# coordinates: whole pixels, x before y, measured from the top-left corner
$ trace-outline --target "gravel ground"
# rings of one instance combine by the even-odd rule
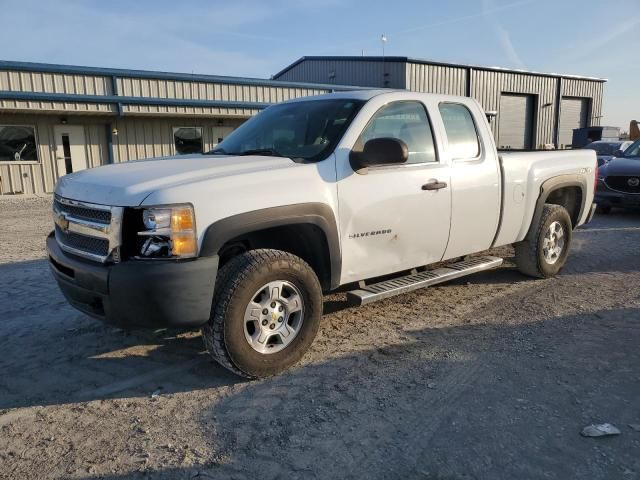
[[[44,239],[51,227],[49,199],[0,199],[0,347],[0,477],[15,479],[43,478],[106,479],[349,478],[496,479],[555,478],[640,479],[640,432],[628,426],[640,424],[640,214],[620,213],[597,217],[591,225],[575,233],[572,253],[565,271],[556,279],[532,280],[518,274],[509,263],[500,269],[360,308],[347,308],[342,294],[326,297],[323,324],[315,344],[299,366],[276,378],[252,382],[241,381],[207,359],[199,334],[163,330],[128,332],[101,324],[69,308],[54,283],[45,261]],[[623,431],[620,436],[596,439],[579,436],[586,424],[610,422]]]

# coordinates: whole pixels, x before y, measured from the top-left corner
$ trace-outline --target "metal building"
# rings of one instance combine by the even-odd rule
[[[491,67],[447,64],[399,57],[304,57],[275,75],[274,80],[0,61],[0,194],[37,193],[52,192],[57,179],[66,173],[110,163],[168,155],[208,151],[246,119],[271,104],[298,97],[360,87],[384,87],[472,96],[478,99],[486,111],[498,111],[498,116],[492,120],[492,128],[499,147],[505,149],[528,149],[553,144],[560,148],[570,145],[574,128],[600,125],[604,79],[508,70]]]
[[[549,144],[558,148],[568,148],[572,142],[573,129],[600,125],[604,79],[569,75],[540,73],[481,66],[465,65],[436,62],[405,57],[312,57],[301,58],[275,75],[276,80],[331,83],[369,87],[382,87],[406,89],[416,91],[470,96],[476,98],[485,110],[497,112],[497,116],[490,121],[497,145],[501,149],[525,150],[545,148]]]
[[[69,66],[0,61],[0,194],[37,193],[52,192],[57,178],[69,172],[111,163],[158,156],[208,151],[246,119],[270,104],[293,98],[342,89],[334,85],[327,86],[244,78]]]

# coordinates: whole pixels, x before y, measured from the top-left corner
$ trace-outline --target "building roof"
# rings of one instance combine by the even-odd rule
[[[445,62],[401,56],[303,56],[274,75],[273,78],[278,78],[296,66],[305,61],[353,61],[351,62],[365,61],[399,63],[410,63],[479,70],[513,73],[559,78],[586,80],[601,82],[607,82],[605,78],[557,73],[547,73],[491,66],[484,66],[468,64],[461,64]]]

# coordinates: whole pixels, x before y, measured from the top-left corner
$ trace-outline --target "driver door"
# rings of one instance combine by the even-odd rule
[[[450,177],[449,166],[439,162],[438,151],[427,109],[423,103],[411,100],[391,102],[380,107],[373,115],[352,147],[360,152],[367,140],[389,137],[402,139],[408,145],[409,157],[407,163],[369,167],[366,173],[354,171],[349,162],[349,149],[337,150],[338,191],[342,253],[342,284],[400,271],[440,261],[444,254],[449,236],[451,209]],[[436,182],[446,186],[433,190],[426,186]]]

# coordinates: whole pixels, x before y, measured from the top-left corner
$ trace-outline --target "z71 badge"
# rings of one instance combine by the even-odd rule
[[[385,229],[381,230],[375,230],[366,232],[349,234],[349,239],[355,239],[374,236],[390,234],[392,231],[392,229]]]

